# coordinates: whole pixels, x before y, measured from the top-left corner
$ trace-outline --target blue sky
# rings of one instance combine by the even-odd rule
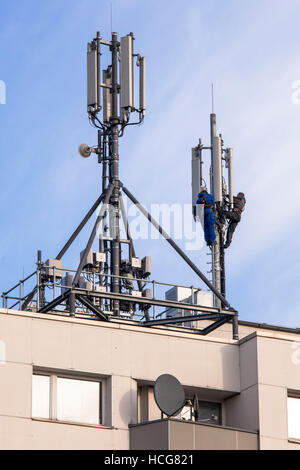
[[[211,106],[210,87],[214,83],[218,130],[223,134],[226,145],[234,147],[236,164],[236,190],[246,192],[247,208],[227,256],[227,296],[231,304],[240,311],[240,319],[297,327],[300,307],[299,286],[299,179],[300,167],[299,148],[300,106],[292,103],[292,84],[300,78],[299,0],[216,0],[212,1],[102,0],[60,0],[2,2],[0,21],[0,79],[6,82],[8,103],[0,106],[1,133],[0,144],[1,185],[0,290],[6,290],[25,274],[33,272],[37,249],[41,249],[45,259],[55,257],[69,235],[98,196],[100,189],[100,171],[95,159],[86,161],[78,157],[77,148],[80,143],[96,144],[96,134],[88,123],[86,112],[86,44],[99,29],[104,39],[109,39],[111,31],[110,6],[113,5],[113,29],[120,35],[135,32],[135,50],[147,56],[147,115],[143,126],[129,129],[120,143],[122,181],[147,207],[152,203],[190,203],[190,148],[198,143],[199,136],[208,143]],[[163,240],[137,243],[137,254],[153,256],[153,278],[188,285],[199,285],[197,278]],[[79,252],[87,241],[89,225],[65,260],[69,267],[76,267]],[[188,254],[206,272],[205,250]]]

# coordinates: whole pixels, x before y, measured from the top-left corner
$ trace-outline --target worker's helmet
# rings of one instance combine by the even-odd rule
[[[200,192],[207,192],[207,188],[204,186],[200,188]]]

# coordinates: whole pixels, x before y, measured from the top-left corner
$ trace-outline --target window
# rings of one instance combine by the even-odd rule
[[[199,423],[215,425],[216,426],[222,426],[221,404],[219,403],[210,402],[202,401],[198,401],[199,405],[198,412],[198,421]],[[185,406],[180,414],[180,419],[185,420],[190,420],[195,421],[195,418],[193,410],[193,405],[189,399],[190,403]]]
[[[214,403],[202,401],[199,401],[199,414],[198,421],[206,422],[207,424],[220,425],[222,424],[221,409],[221,404],[219,403]]]
[[[67,422],[95,425],[102,425],[102,381],[74,377],[70,377],[51,374],[41,374],[35,373],[32,379],[32,417],[36,418]]]
[[[84,423],[94,424],[96,425],[100,423],[100,398],[101,384],[98,382],[93,382],[61,378],[57,378],[57,420],[72,421]]]
[[[32,385],[32,416],[41,418],[50,419],[50,377],[38,375],[34,375]]]
[[[289,438],[299,439],[300,441],[300,395],[296,396],[297,395],[291,395],[289,396],[288,397],[288,434]]]

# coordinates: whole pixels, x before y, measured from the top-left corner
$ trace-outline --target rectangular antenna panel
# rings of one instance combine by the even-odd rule
[[[87,95],[88,107],[92,107],[96,109],[98,101],[98,74],[97,55],[97,51],[95,47],[90,43],[88,44],[87,61]]]
[[[139,100],[140,100],[139,104],[139,108],[141,112],[145,112],[146,110],[146,58],[141,56],[140,61],[140,95]]]
[[[137,258],[134,258],[133,256],[132,261],[132,267],[140,269],[142,268],[142,263],[141,259]]]
[[[93,258],[94,264],[99,263],[106,263],[107,259],[106,253],[105,253],[98,252],[93,254]]]
[[[134,107],[134,87],[133,64],[133,37],[130,35],[123,37],[120,41],[121,46],[120,53],[120,84],[121,88],[120,95],[120,107],[126,109]]]
[[[199,152],[198,148],[193,148],[192,151],[192,205],[195,206],[201,189],[202,173],[201,162],[199,156]]]
[[[213,159],[212,166],[213,176],[212,174],[213,180],[213,195],[215,199],[215,202],[222,202],[223,198],[222,191],[222,146],[220,137],[213,137]]]
[[[105,286],[95,286],[95,291],[97,292],[106,293],[107,291],[107,287]]]
[[[103,118],[104,122],[108,123],[110,120],[112,113],[112,97],[111,90],[108,88],[103,87]],[[111,73],[107,70],[103,70],[103,83],[108,86],[112,86],[112,78]]]
[[[234,169],[233,150],[234,149],[231,148],[227,149],[228,169],[228,174],[229,192],[229,196],[231,208],[233,208],[234,194]]]
[[[143,275],[146,277],[150,276],[152,272],[152,258],[148,256],[142,260],[142,263]]]
[[[62,260],[50,259],[46,262],[46,275],[52,277],[54,277],[54,273],[56,278],[62,278],[64,274],[64,264]]]
[[[133,290],[131,293],[132,296],[138,298],[142,297],[142,292]]]
[[[93,251],[91,248],[90,250],[87,254],[85,260],[84,258],[84,263],[83,267],[89,266],[94,264],[94,260]],[[84,254],[84,252],[83,250],[80,254],[80,259],[81,261]]]

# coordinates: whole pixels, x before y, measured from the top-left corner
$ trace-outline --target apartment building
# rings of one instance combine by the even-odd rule
[[[73,449],[142,450],[263,449],[300,450],[300,345],[299,330],[239,322],[240,340],[232,340],[232,327],[228,323],[207,336],[198,335],[196,330],[175,325],[146,328],[131,320],[112,319],[108,322],[58,315],[0,309],[0,449]],[[163,374],[172,374],[182,383],[188,403],[178,416],[171,418],[162,415],[155,402],[153,389],[156,379]],[[191,409],[190,402],[196,393],[199,401],[200,420],[195,423]]]

